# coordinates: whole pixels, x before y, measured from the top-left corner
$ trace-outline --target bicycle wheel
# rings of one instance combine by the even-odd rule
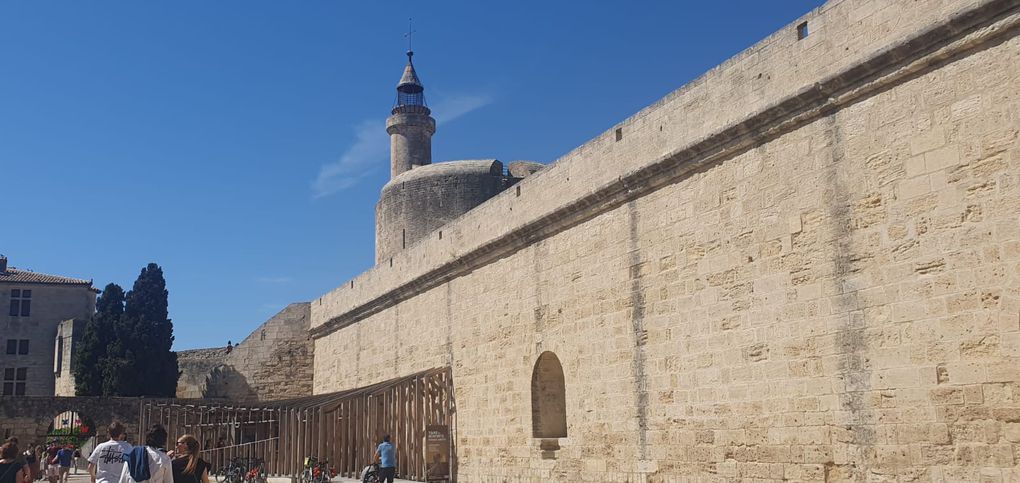
[[[227,476],[225,472],[221,467],[220,469],[213,473],[214,480],[218,483],[227,483]]]

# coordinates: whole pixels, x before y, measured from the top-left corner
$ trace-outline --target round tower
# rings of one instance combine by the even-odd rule
[[[431,138],[436,129],[435,120],[430,116],[431,112],[425,103],[424,88],[415,71],[412,60],[413,51],[407,51],[408,62],[397,86],[397,96],[395,104],[387,121],[387,131],[391,138],[391,179],[413,168],[431,164]]]
[[[382,189],[376,208],[376,264],[391,263],[393,256],[435,233],[437,240],[443,237],[441,228],[502,191],[518,179],[512,175],[507,175],[501,162],[494,159],[451,161],[431,164],[431,137],[435,131],[435,122],[425,102],[423,86],[418,78],[411,60],[413,53],[408,51],[408,62],[397,88],[397,101],[387,122],[387,131],[391,137],[391,178]],[[531,167],[522,165],[516,171],[535,171]]]

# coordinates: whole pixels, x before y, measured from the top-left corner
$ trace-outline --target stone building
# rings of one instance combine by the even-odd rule
[[[81,324],[94,314],[97,291],[89,280],[40,273],[9,267],[7,257],[0,256],[0,308],[0,363],[2,370],[2,395],[33,396],[74,395],[74,382],[70,370],[74,330],[80,330]]]
[[[307,333],[310,321],[310,305],[306,302],[291,304],[257,328],[236,346],[181,351],[177,353],[180,376],[177,387],[177,397],[184,399],[225,399],[233,401],[267,401],[311,395],[313,345]]]
[[[407,51],[408,62],[397,87],[397,97],[386,126],[391,139],[391,179],[383,188],[376,210],[376,263],[381,264],[449,222],[457,218],[543,166],[538,163],[521,161],[512,163],[509,170],[504,170],[503,164],[496,159],[454,161],[432,164],[431,139],[436,130],[436,124],[426,103],[423,86],[412,63],[413,52]]]
[[[393,176],[379,201],[376,266],[310,303],[315,394],[358,388],[432,368],[450,368],[456,393],[455,466],[459,481],[1020,481],[1020,63],[1020,3],[1002,0],[832,0],[511,187],[498,165],[472,162],[445,181],[429,150],[434,127],[410,62],[390,123]]]

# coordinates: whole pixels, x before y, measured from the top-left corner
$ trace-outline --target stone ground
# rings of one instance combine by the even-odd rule
[[[78,474],[70,474],[67,483],[90,483],[89,474],[84,470],[79,470]],[[349,478],[337,477],[332,480],[333,483],[354,483],[360,481],[358,480]],[[275,478],[269,478],[269,483],[291,483],[293,480],[289,478]],[[395,482],[409,482],[412,480],[406,480],[396,479]],[[210,483],[215,483],[211,478]]]

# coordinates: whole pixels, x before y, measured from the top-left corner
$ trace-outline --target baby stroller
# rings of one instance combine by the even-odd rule
[[[378,473],[379,473],[379,467],[378,463],[372,463],[364,468],[361,474],[361,479],[362,483],[379,483],[380,481]]]

